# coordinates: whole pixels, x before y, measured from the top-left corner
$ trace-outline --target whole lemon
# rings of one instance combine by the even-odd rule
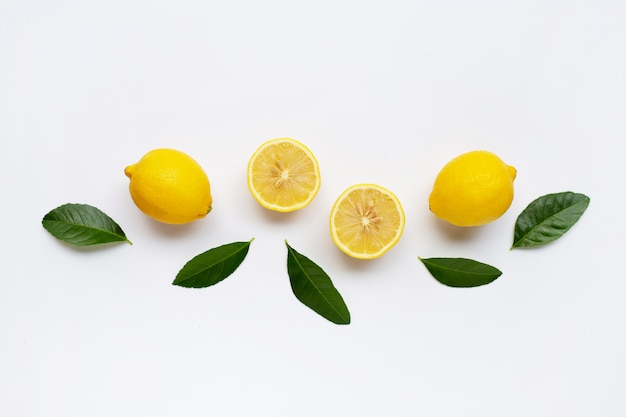
[[[439,218],[458,226],[480,226],[496,220],[506,212],[512,203],[514,192],[513,182],[516,177],[517,172],[514,167],[506,164],[495,154],[484,150],[477,150],[462,154],[453,159],[444,166],[436,178],[429,199],[430,210]]]
[[[140,210],[150,217],[161,222],[171,224],[184,224],[205,217],[210,211],[212,207],[212,199],[209,180],[204,170],[195,160],[185,153],[174,149],[161,148],[152,150],[145,154],[137,163],[127,166],[123,172],[130,178],[129,190],[133,201]]]

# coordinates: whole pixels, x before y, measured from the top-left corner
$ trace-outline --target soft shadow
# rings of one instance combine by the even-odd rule
[[[163,223],[146,217],[145,221],[148,222],[149,226],[153,230],[159,235],[168,238],[179,238],[188,236],[197,226],[197,223],[199,220],[184,224],[169,224]]]
[[[78,246],[56,239],[59,244],[75,252],[80,253],[88,253],[101,252],[114,249],[119,246],[126,245],[130,245],[130,243],[126,241],[120,241],[112,242],[97,244],[86,246]]]
[[[374,265],[381,262],[381,258],[371,259],[361,259],[353,258],[343,252],[337,247],[335,257],[339,263],[341,263],[343,267],[353,272],[361,272],[367,270],[371,270]]]
[[[256,208],[261,214],[266,221],[276,224],[289,224],[298,221],[297,219],[301,218],[303,213],[302,213],[306,208],[290,212],[279,212],[268,209],[259,205]]]
[[[454,241],[461,242],[470,241],[475,239],[483,232],[484,228],[482,227],[466,227],[456,226],[449,223],[441,219],[433,218],[431,220],[438,231],[449,239]]]

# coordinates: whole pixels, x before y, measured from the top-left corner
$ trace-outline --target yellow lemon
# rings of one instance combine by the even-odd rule
[[[359,259],[372,259],[380,257],[398,242],[403,232],[405,221],[405,215],[400,201],[392,192],[381,186],[373,184],[356,184],[346,189],[338,198],[334,204],[330,216],[330,230],[332,239],[339,249],[350,256]]]
[[[496,154],[486,151],[478,150],[465,153],[454,158],[443,167],[436,178],[429,199],[429,207],[435,216],[458,226],[477,226],[486,224],[497,219],[505,213],[511,205],[514,194],[513,183],[517,173],[515,167],[505,164]]]
[[[268,209],[280,212],[288,212],[300,209],[308,205],[316,195],[321,185],[321,181],[318,163],[312,152],[304,145],[298,141],[290,138],[281,138],[266,141],[255,151],[248,163],[247,177],[248,187],[251,193],[258,203]]]
[[[175,224],[184,224],[205,217],[212,208],[212,199],[209,180],[204,170],[195,160],[185,153],[172,149],[156,149],[148,152],[137,163],[127,166],[124,171],[130,179],[129,190],[133,201],[142,212],[154,219],[164,223]]]

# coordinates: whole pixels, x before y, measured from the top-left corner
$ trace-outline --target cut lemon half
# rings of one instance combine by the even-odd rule
[[[373,184],[356,184],[345,190],[337,199],[331,211],[330,218],[330,230],[333,241],[342,251],[353,258],[362,259],[372,259],[380,257],[398,242],[402,234],[405,223],[405,217],[403,209],[399,200],[392,192],[381,186]]]
[[[264,143],[257,149],[249,160],[247,176],[248,188],[255,199],[265,208],[280,212],[288,212],[300,209],[308,205],[319,191],[321,181],[318,163],[312,152],[304,145],[298,141],[290,138],[271,139]]]

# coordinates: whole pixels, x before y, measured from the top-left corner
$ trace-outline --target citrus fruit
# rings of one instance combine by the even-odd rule
[[[298,141],[290,138],[279,138],[270,140],[262,144],[251,157],[248,164],[247,179],[250,192],[260,205],[268,209],[280,212],[288,212],[300,209],[308,205],[316,195],[321,185],[321,181],[318,163],[312,152],[304,145]]]
[[[513,184],[517,172],[515,168],[505,163],[495,154],[484,150],[476,150],[459,155],[446,164],[437,175],[429,199],[429,207],[435,216],[457,226],[480,226],[496,220],[506,212],[512,203],[514,192]]]
[[[353,258],[362,259],[372,259],[380,257],[399,241],[405,225],[405,217],[403,209],[399,200],[392,192],[381,186],[373,184],[356,184],[346,189],[338,198],[334,204],[330,216],[330,230],[332,239],[339,249]]]
[[[205,217],[212,207],[212,199],[208,177],[200,165],[186,153],[172,149],[161,148],[152,150],[145,154],[137,163],[127,166],[124,171],[130,179],[129,190],[133,201],[142,212],[154,219],[164,223],[175,224],[184,224]]]

